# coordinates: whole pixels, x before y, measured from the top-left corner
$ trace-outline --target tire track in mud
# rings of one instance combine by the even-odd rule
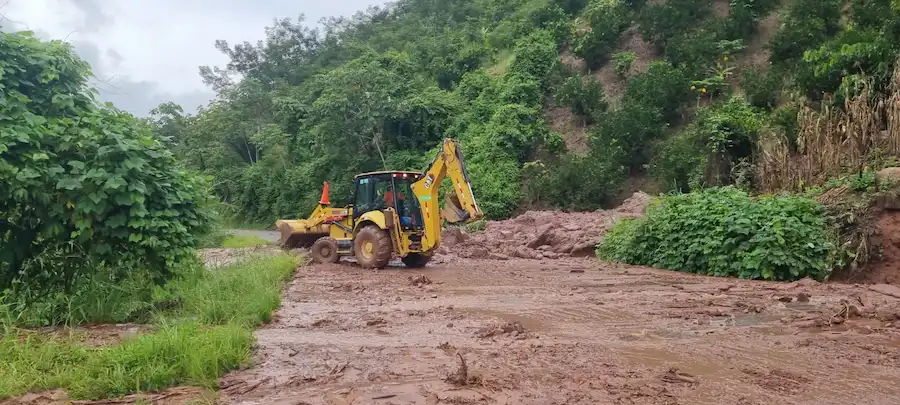
[[[346,264],[305,267],[288,287],[283,306],[271,324],[258,331],[254,367],[233,373],[223,379],[222,402],[237,404],[706,404],[900,404],[900,300],[850,285],[823,285],[807,281],[785,284],[719,279],[626,266],[601,266],[593,261],[572,259],[558,262],[518,261],[464,261],[415,270],[395,268],[371,272]],[[458,370],[461,355],[475,384],[459,386],[445,380]],[[587,268],[585,273],[569,273],[570,268]]]

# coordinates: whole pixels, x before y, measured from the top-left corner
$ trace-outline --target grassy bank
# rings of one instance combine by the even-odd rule
[[[192,385],[215,388],[221,375],[247,362],[251,352],[253,328],[269,320],[272,312],[280,303],[282,288],[297,266],[298,258],[287,254],[254,259],[212,272],[193,268],[154,293],[155,303],[166,303],[167,309],[156,309],[151,315],[153,331],[108,347],[89,347],[73,339],[58,338],[24,332],[11,323],[9,317],[4,325],[0,348],[0,398],[15,396],[31,391],[61,388],[69,392],[71,398],[94,399],[115,397],[135,392],[155,390],[177,385]]]
[[[222,242],[221,247],[234,249],[237,248],[243,248],[267,245],[270,243],[266,240],[256,236],[238,235],[228,235]]]

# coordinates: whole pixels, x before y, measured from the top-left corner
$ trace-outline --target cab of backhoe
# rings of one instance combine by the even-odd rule
[[[424,231],[425,226],[419,201],[412,189],[412,184],[422,178],[422,174],[417,172],[395,171],[386,171],[360,174],[355,177],[355,189],[353,201],[353,222],[355,223],[368,212],[375,211],[383,211],[391,207],[396,212],[401,231],[406,232]]]

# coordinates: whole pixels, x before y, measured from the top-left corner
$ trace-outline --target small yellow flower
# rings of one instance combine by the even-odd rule
[[[696,86],[693,85],[689,88],[692,90],[696,90]]]
[[[724,55],[724,60],[727,61],[729,59],[727,55],[725,57]]]
[[[706,91],[708,90],[704,87],[705,88],[701,88],[701,92],[704,93],[708,92]]]

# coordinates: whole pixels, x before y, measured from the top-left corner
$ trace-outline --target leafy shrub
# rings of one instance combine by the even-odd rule
[[[590,3],[583,15],[587,25],[587,29],[577,29],[573,44],[574,53],[585,60],[588,66],[592,68],[598,67],[607,61],[619,40],[620,34],[630,24],[630,13],[621,0],[595,0]]]
[[[677,68],[667,61],[656,61],[649,64],[647,72],[635,76],[629,82],[622,100],[622,104],[642,105],[649,108],[658,108],[662,113],[666,121],[673,121],[680,116],[677,108],[688,99],[689,81],[683,70]]]
[[[698,110],[696,120],[675,136],[664,141],[656,149],[649,166],[651,176],[679,190],[694,190],[701,187],[731,184],[733,180],[732,171],[742,160],[750,158],[760,130],[763,124],[763,117],[759,114],[741,97],[732,97],[729,101]]]
[[[665,50],[669,40],[690,31],[698,22],[703,20],[709,13],[712,0],[668,0],[668,1],[646,6],[642,11],[639,17],[639,21],[644,38],[655,45],[660,52]]]
[[[597,246],[597,256],[607,261],[619,263],[627,263],[635,253],[629,250],[634,248],[636,239],[643,223],[643,218],[623,218],[616,221],[603,237],[603,241]]]
[[[662,136],[666,128],[666,124],[660,108],[643,104],[636,103],[632,104],[623,104],[618,110],[605,112],[597,121],[592,136],[592,149],[621,148],[623,152],[623,163],[627,162],[627,166],[632,169],[639,169],[646,161],[645,148],[653,140]]]
[[[515,45],[518,40],[529,35],[537,29],[547,31],[555,42],[562,40],[568,32],[567,15],[565,9],[551,0],[529,0],[521,2],[510,2],[504,5],[510,9],[501,12],[491,19],[490,24],[496,24],[495,28],[488,34],[486,39],[488,44],[495,49],[507,49]],[[500,7],[495,4],[494,11],[500,11]],[[459,8],[458,3],[454,3],[452,7]],[[477,29],[481,31],[481,26]]]
[[[893,15],[891,6],[892,0],[850,0],[850,19],[855,26],[865,29],[868,28],[881,28]]]
[[[613,55],[614,68],[617,74],[620,78],[625,78],[630,70],[633,63],[636,58],[636,52],[620,52]]]
[[[763,71],[756,69],[749,69],[744,72],[741,83],[741,86],[747,97],[748,102],[755,107],[768,109],[772,109],[776,106],[783,82],[781,73],[773,70]]]
[[[593,123],[608,106],[604,98],[604,94],[602,86],[599,81],[592,77],[587,77],[583,78],[576,75],[565,79],[556,94],[556,100],[559,104],[567,106],[576,114],[585,118],[588,124]]]
[[[590,210],[608,206],[619,192],[626,177],[625,158],[621,150],[614,146],[593,149],[586,155],[567,154],[554,162],[529,162],[523,169],[524,204],[547,204],[565,209],[580,210]]]
[[[755,31],[758,20],[764,17],[779,4],[779,0],[732,0],[730,3],[730,8],[728,17],[722,21],[718,29],[720,37],[734,39],[738,38],[745,39],[749,38]]]
[[[769,59],[775,64],[796,62],[802,57],[805,50],[815,48],[821,44],[828,38],[836,34],[840,29],[841,8],[844,2],[843,0],[796,0],[790,7],[782,24],[782,29],[775,33],[768,45],[772,53]]]
[[[170,276],[170,269],[183,259],[192,257],[197,234],[209,220],[209,192],[204,179],[186,172],[176,161],[172,153],[152,136],[150,129],[129,114],[97,106],[87,85],[88,66],[76,57],[70,47],[58,41],[44,42],[25,34],[0,33],[0,67],[7,72],[0,79],[0,117],[5,118],[4,131],[0,131],[0,210],[5,214],[0,221],[0,289],[17,288],[43,290],[69,287],[92,270],[101,268],[122,273],[145,270],[159,282]]]
[[[597,122],[594,132],[594,142],[593,149],[614,148],[622,149],[624,162],[633,169],[639,169],[647,160],[647,147],[653,140],[662,136],[668,123],[677,120],[680,116],[678,108],[688,95],[689,87],[687,78],[681,70],[674,67],[668,62],[658,61],[650,64],[647,72],[637,75],[630,80],[618,110],[605,113]]]
[[[567,13],[573,15],[579,12],[583,9],[589,4],[590,0],[552,0]]]
[[[605,238],[598,249],[598,254],[602,259],[707,275],[737,277],[745,279],[792,280],[807,277],[822,280],[830,271],[829,254],[834,247],[828,236],[824,211],[816,201],[807,198],[778,196],[753,198],[744,192],[729,187],[716,189],[708,189],[688,194],[667,196],[650,206],[645,217],[632,221],[618,222],[610,232],[613,238]]]
[[[677,34],[667,39],[664,51],[665,56],[674,65],[685,71],[688,76],[696,76],[705,74],[709,66],[712,65],[718,56],[717,41],[717,37],[716,32],[705,27],[700,28]]]
[[[878,32],[873,30],[851,30],[842,32],[816,49],[805,52],[797,77],[798,86],[810,97],[817,100],[827,93],[834,93],[839,90],[845,77],[856,74],[862,74],[875,78],[877,90],[885,87],[892,71],[895,54],[892,44]]]
[[[511,67],[510,72],[528,75],[542,82],[550,73],[559,61],[559,54],[556,43],[550,32],[543,30],[538,30],[517,42],[514,52],[515,54],[515,59]]]

